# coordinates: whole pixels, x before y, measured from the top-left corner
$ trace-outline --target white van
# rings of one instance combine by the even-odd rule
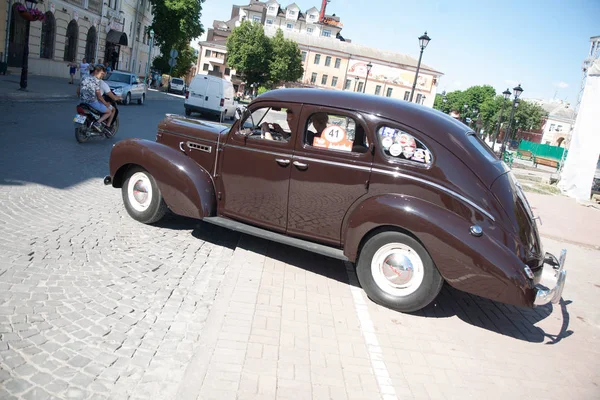
[[[192,112],[196,112],[206,114],[211,114],[223,119],[229,118],[233,118],[236,106],[234,102],[234,90],[231,82],[221,78],[210,75],[199,75],[194,77],[186,92],[186,96],[184,104],[185,112],[185,116],[190,116]]]

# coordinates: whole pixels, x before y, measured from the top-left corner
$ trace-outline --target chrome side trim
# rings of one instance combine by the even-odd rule
[[[377,168],[373,168],[372,171],[378,173],[394,176],[392,177],[399,177],[419,182],[436,188],[468,204],[486,216],[493,221],[496,219],[487,211],[477,204],[471,200],[451,190],[440,185],[426,180],[421,178],[416,177],[402,173],[394,171],[390,171],[382,169]]]
[[[371,167],[356,165],[352,164],[325,160],[313,158],[302,156],[298,156],[294,155],[294,159],[305,161],[313,162],[330,165],[335,166],[343,167],[360,170],[365,171],[371,171]]]
[[[260,153],[273,155],[277,157],[289,157],[292,152],[291,149],[287,154],[285,153],[279,153],[267,150],[258,149],[247,147],[229,144],[228,144],[224,147],[228,147],[244,150],[256,152]]]

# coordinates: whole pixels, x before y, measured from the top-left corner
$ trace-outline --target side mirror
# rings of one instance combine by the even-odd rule
[[[239,120],[243,118],[244,116],[248,114],[248,110],[247,107],[243,106],[238,106],[235,111],[234,116],[235,120]]]

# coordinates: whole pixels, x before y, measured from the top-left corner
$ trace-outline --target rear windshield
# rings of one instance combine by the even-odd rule
[[[475,133],[469,133],[468,136],[470,143],[473,144],[474,148],[490,161],[494,162],[499,160],[497,157],[489,146],[482,141]]]
[[[183,80],[181,79],[174,79],[173,78],[172,83],[179,84],[183,84]]]

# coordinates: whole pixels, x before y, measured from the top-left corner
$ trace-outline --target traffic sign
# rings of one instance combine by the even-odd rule
[[[173,58],[177,58],[178,55],[178,51],[176,49],[172,48],[170,52],[170,57]]]
[[[174,67],[176,63],[176,59],[172,58],[168,61],[169,66],[173,67],[173,65]]]

